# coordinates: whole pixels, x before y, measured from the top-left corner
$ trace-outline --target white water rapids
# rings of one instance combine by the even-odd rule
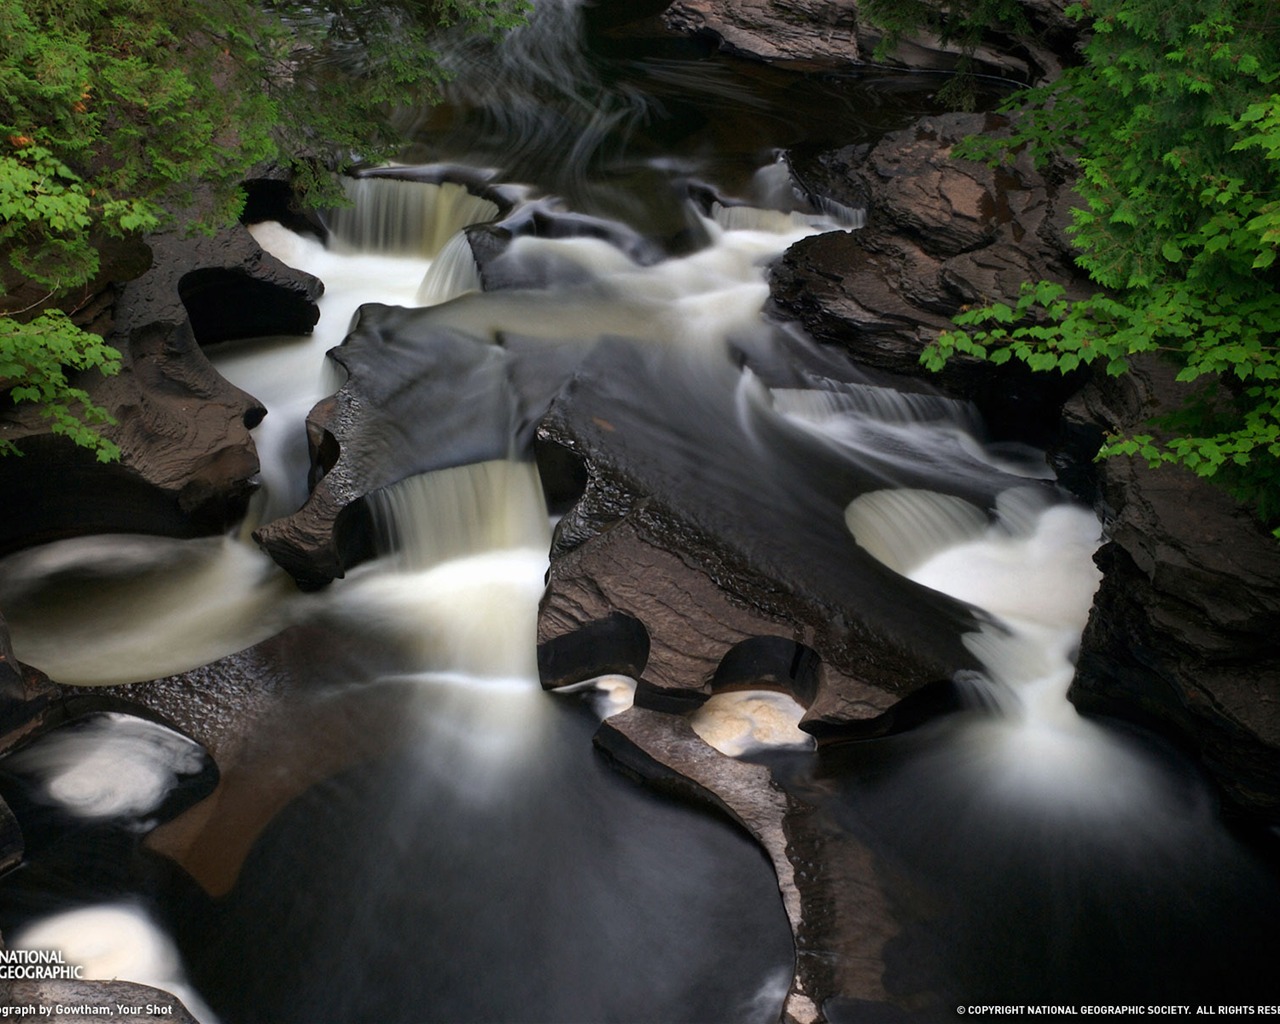
[[[705,459],[748,450],[780,481],[805,479],[791,452],[820,450],[828,465],[855,464],[877,483],[830,519],[893,574],[971,606],[975,627],[962,641],[981,668],[954,681],[969,707],[902,735],[852,747],[853,769],[802,782],[829,795],[832,819],[867,845],[905,926],[886,953],[888,988],[929,958],[910,945],[938,921],[939,944],[972,975],[918,983],[933,993],[1019,975],[1006,952],[1029,950],[1027,975],[1105,971],[1080,948],[1114,949],[1072,916],[1087,904],[1105,934],[1112,889],[1078,880],[1104,861],[1130,893],[1149,862],[1175,892],[1194,891],[1198,875],[1253,877],[1228,848],[1204,789],[1116,731],[1079,716],[1065,697],[1097,578],[1098,520],[1059,491],[1040,451],[988,441],[976,410],[952,399],[808,374],[807,383],[768,387],[747,364],[789,358],[766,310],[768,265],[805,236],[859,226],[861,210],[801,202],[771,143],[726,177],[739,189],[701,206],[685,187],[692,172],[742,161],[729,128],[710,139],[680,128],[677,153],[652,153],[634,139],[652,122],[699,123],[695,115],[586,59],[578,4],[557,0],[492,59],[464,51],[456,120],[487,164],[465,176],[502,187],[520,215],[592,216],[591,230],[516,232],[498,259],[519,284],[485,292],[464,228],[508,216],[466,187],[368,176],[350,182],[351,207],[328,215],[329,244],[266,221],[250,228],[267,253],[325,282],[313,335],[224,343],[207,351],[219,371],[269,409],[254,433],[263,469],[248,521],[231,536],[188,541],[136,536],[80,537],[12,555],[0,562],[0,600],[17,656],[63,683],[92,687],[152,680],[214,665],[251,666],[249,709],[218,709],[222,780],[213,796],[152,836],[142,867],[107,866],[109,802],[145,817],[191,763],[187,749],[132,735],[95,735],[94,766],[118,786],[72,771],[57,742],[27,758],[34,784],[83,804],[67,846],[32,851],[54,867],[28,873],[12,900],[15,944],[102,942],[103,969],[193,995],[192,1010],[230,1022],[417,1021],[427,1005],[439,1020],[777,1020],[794,954],[768,870],[752,845],[717,822],[651,797],[592,758],[593,719],[570,698],[540,691],[535,636],[553,529],[538,471],[527,450],[410,476],[367,497],[379,551],[321,592],[305,594],[251,542],[251,530],[295,511],[307,498],[306,413],[345,382],[326,352],[342,343],[364,303],[421,309],[422,323],[494,345],[509,335],[555,359],[616,341],[672,358],[683,383],[729,388],[706,407],[733,410],[730,441],[707,416]],[[811,767],[819,760],[790,695],[752,688],[718,693],[689,717],[694,731],[722,754]],[[645,81],[656,93],[697,83],[737,118],[768,107],[711,65],[653,59]],[[629,707],[637,681],[613,675],[587,683],[603,716]],[[1004,889],[1033,892],[1023,905],[1002,917]],[[1155,880],[1144,913],[1175,900]],[[202,701],[203,675],[172,681]],[[818,447],[768,451],[777,436]],[[1170,952],[1143,932],[1155,964]]]

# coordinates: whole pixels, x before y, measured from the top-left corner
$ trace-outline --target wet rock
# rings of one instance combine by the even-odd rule
[[[7,753],[39,729],[48,717],[57,689],[42,672],[17,660],[13,650],[8,626],[0,614],[0,755]]]
[[[312,491],[302,509],[256,530],[254,539],[305,588],[321,587],[374,553],[375,541],[365,497],[372,492],[423,472],[507,457],[521,412],[508,376],[508,353],[502,348],[458,332],[438,329],[419,311],[371,305],[362,307],[350,336],[329,354],[350,376],[336,394],[316,405],[306,420],[312,455]]]
[[[638,702],[655,706],[702,700],[713,691],[718,671],[735,649],[762,636],[781,638],[818,657],[816,670],[790,673],[796,698],[808,708],[803,727],[818,735],[888,729],[887,713],[907,697],[974,665],[958,638],[974,624],[964,606],[894,575],[857,546],[844,523],[843,509],[859,493],[882,486],[875,471],[843,460],[788,423],[727,361],[682,361],[677,355],[618,341],[600,345],[554,403],[540,430],[541,439],[578,453],[589,477],[584,495],[557,527],[546,594],[540,608],[539,639],[545,687],[565,685],[642,661]],[[610,653],[600,638],[603,621],[624,648]]]
[[[0,798],[0,876],[21,864],[25,850],[25,843],[21,828],[11,809],[4,800]]]
[[[218,763],[218,786],[207,798],[151,831],[144,842],[150,851],[169,857],[209,895],[223,895],[233,887],[246,857],[277,815],[309,787],[363,762],[388,757],[417,737],[415,706],[421,688],[413,681],[353,687],[351,682],[404,673],[412,667],[384,639],[321,617],[313,624],[293,627],[253,647],[188,671],[152,681],[75,691],[76,699],[109,700],[145,709],[196,739]]]
[[[7,753],[40,727],[41,722],[48,713],[51,685],[42,674],[16,660],[5,621],[0,616],[0,755]],[[25,850],[25,843],[20,826],[6,802],[0,798],[0,875],[20,864]]]
[[[0,530],[0,553],[73,535],[113,532],[143,532],[184,537],[220,532],[243,516],[259,465],[250,430],[265,415],[261,404],[220,377],[203,354],[198,342],[283,331],[308,332],[319,316],[314,303],[321,285],[264,254],[244,229],[236,227],[210,238],[152,237],[152,269],[122,287],[109,317],[113,322],[106,340],[122,352],[123,371],[108,379],[91,370],[72,380],[115,417],[118,423],[101,431],[122,449],[118,463],[103,463],[63,438],[51,435],[36,408],[20,404],[0,413],[0,433],[23,449],[25,457],[0,460],[0,488],[9,511]]]
[[[1280,821],[1280,546],[1254,516],[1218,487],[1184,469],[1168,466],[1153,470],[1133,459],[1111,458],[1097,465],[1097,495],[1110,539],[1096,556],[1105,573],[1084,637],[1071,698],[1081,709],[1137,718],[1167,733],[1171,728],[1198,750],[1209,773],[1236,806],[1274,823]],[[1122,378],[1106,378],[1087,388],[1069,409],[1071,422],[1097,439],[1104,430],[1134,430],[1178,400],[1172,367],[1147,359]]]
[[[1085,293],[1074,272],[1064,233],[1072,194],[1037,171],[1024,152],[1010,166],[994,168],[950,157],[953,146],[967,135],[1006,131],[1004,120],[990,115],[949,114],[923,119],[911,128],[885,136],[854,168],[860,150],[822,160],[797,160],[796,175],[822,181],[831,168],[848,167],[857,191],[868,196],[868,223],[863,231],[812,236],[793,246],[772,270],[772,305],[781,316],[796,319],[819,341],[847,348],[860,364],[906,375],[920,375],[919,352],[964,308],[996,301],[1015,302],[1023,282],[1047,279],[1068,282],[1071,295]],[[1020,365],[999,367],[961,357],[929,379],[952,394],[975,401],[998,436],[1046,439],[1056,426],[1056,409],[1079,384],[1075,379],[1032,373]]]
[[[525,204],[514,214],[496,223],[469,227],[466,232],[485,292],[510,289],[535,289],[590,279],[581,268],[543,254],[536,260],[527,255],[521,256],[510,251],[511,243],[518,238],[592,238],[607,242],[640,266],[653,265],[666,256],[661,244],[620,223],[562,209],[557,200],[544,199]]]
[[[61,710],[56,701],[58,689],[43,673],[18,661],[13,652],[9,630],[4,618],[0,615],[0,756],[9,753],[61,719]],[[21,827],[8,804],[0,798],[0,875],[21,864],[26,846]]]
[[[5,758],[62,726],[97,712],[131,715],[170,728],[174,727],[158,710],[106,691],[79,692],[56,684],[42,672],[15,659],[5,620],[0,616],[0,758],[4,758],[6,777],[10,786],[15,785],[11,761]],[[40,812],[32,818],[30,796],[20,788],[9,790],[12,807],[0,800],[0,874],[21,862],[28,846],[38,849],[50,843],[51,828]],[[216,779],[216,768],[206,759],[200,773],[179,784],[154,811],[161,819],[171,817],[206,795]],[[52,837],[57,838],[61,825],[53,826]]]
[[[603,722],[595,743],[620,764],[657,790],[712,805],[732,817],[758,841],[773,865],[796,945],[796,967],[783,1010],[783,1020],[795,1024],[813,1024],[825,1020],[823,1005],[831,998],[885,1004],[883,948],[898,930],[879,886],[872,853],[848,833],[833,827],[815,808],[781,789],[768,766],[740,761],[722,754],[700,740],[684,717],[634,707]]]

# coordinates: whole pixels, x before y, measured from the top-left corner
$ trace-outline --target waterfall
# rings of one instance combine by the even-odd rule
[[[378,176],[344,179],[344,187],[351,206],[335,208],[326,214],[326,225],[331,233],[330,249],[340,253],[379,253],[389,255],[435,257],[456,234],[467,226],[493,220],[500,210],[491,201],[472,195],[464,186],[449,182],[439,184],[401,180]]]
[[[846,524],[860,546],[894,571],[907,576],[938,552],[982,537],[988,524],[987,516],[972,504],[957,497],[928,491],[902,489],[874,492],[856,499],[845,511]]]
[[[438,304],[471,292],[481,291],[481,280],[466,232],[459,231],[442,247],[424,276],[416,296],[418,304],[425,306]]]
[[[866,927],[885,939],[886,958],[831,966],[885,979],[886,1002],[825,1003],[829,1020],[892,1016],[1009,998],[1003,982],[1043,951],[1037,999],[1065,972],[1128,971],[1133,948],[1104,934],[1154,918],[1145,975],[1167,984],[1165,962],[1222,965],[1272,929],[1235,927],[1240,903],[1274,908],[1274,879],[1249,871],[1194,773],[1075,710],[1065,697],[1094,586],[1098,520],[1057,491],[1042,451],[988,441],[972,405],[930,393],[902,393],[768,319],[766,267],[802,237],[862,225],[864,210],[798,195],[777,145],[808,153],[886,131],[892,118],[857,75],[828,81],[816,129],[799,124],[797,98],[824,76],[762,64],[735,71],[721,54],[609,56],[616,39],[587,48],[580,0],[539,0],[531,22],[502,41],[451,45],[448,105],[424,112],[404,157],[471,161],[469,180],[503,181],[516,206],[486,257],[486,293],[464,229],[499,217],[499,207],[457,184],[413,182],[402,168],[347,181],[352,206],[327,213],[331,246],[268,222],[251,227],[262,248],[325,282],[314,336],[218,345],[210,361],[270,410],[254,433],[262,461],[261,522],[294,512],[308,497],[307,411],[347,381],[326,352],[342,344],[362,303],[407,307],[385,318],[396,344],[428,344],[445,329],[506,347],[519,414],[606,377],[618,352],[677,391],[682,402],[654,400],[633,415],[668,415],[652,444],[602,404],[595,422],[634,457],[669,473],[668,501],[693,473],[706,473],[707,531],[732,534],[743,502],[784,492],[806,501],[798,529],[770,533],[752,554],[782,560],[822,536],[838,556],[877,558],[901,593],[925,587],[970,606],[963,645],[979,668],[955,681],[966,706],[884,737],[813,747],[793,698],[767,689],[717,692],[687,717],[692,730],[724,755],[757,759],[864,859],[820,864],[892,907]],[[243,539],[82,538],[8,556],[0,564],[0,601],[18,657],[69,683],[140,682],[249,652],[151,689],[217,734],[222,786],[140,854],[136,824],[196,762],[188,748],[140,731],[125,746],[11,756],[8,775],[80,820],[0,891],[5,938],[65,949],[105,933],[110,975],[187,990],[173,944],[159,943],[157,965],[123,960],[153,942],[135,893],[171,924],[204,994],[228,1022],[346,1020],[778,1020],[796,955],[768,866],[744,837],[615,773],[591,747],[597,722],[570,698],[540,692],[536,653],[538,606],[548,573],[549,521],[536,466],[513,458],[440,469],[381,487],[348,519],[370,557],[323,591],[306,595]],[[1222,891],[1236,899],[1219,936],[1158,935],[1164,914],[1200,899],[1218,916]],[[640,682],[612,675],[579,684],[608,715],[629,706]],[[181,857],[231,865],[217,891]],[[717,689],[757,681],[727,670],[712,676]],[[831,629],[847,628],[840,593],[829,602]],[[958,970],[929,944],[963,945]],[[1027,916],[1007,896],[1045,893]],[[786,594],[754,598],[782,620]],[[870,127],[849,112],[871,104],[881,119]],[[404,444],[393,425],[369,446]],[[68,904],[88,915],[45,921]],[[740,489],[740,455],[757,468]]]
[[[808,214],[796,211],[785,212],[742,205],[725,205],[717,201],[712,204],[711,217],[725,230],[749,230],[779,233],[809,227],[828,230],[838,226],[831,218],[820,214]]]
[[[1041,814],[1070,813],[1092,819],[1129,817],[1153,799],[1166,780],[1130,743],[1079,715],[1066,697],[1074,672],[1074,656],[1100,576],[1090,557],[1099,542],[1098,522],[1090,510],[1047,500],[1042,492],[1015,487],[998,496],[992,516],[956,497],[921,491],[878,491],[857,498],[846,510],[846,522],[858,543],[889,567],[920,584],[976,606],[993,618],[962,640],[985,669],[981,677],[964,681],[975,705],[987,712],[954,737],[957,766],[982,789],[984,806],[1035,804]]]
[[[501,550],[520,549],[546,550],[550,540],[546,507],[535,465],[531,462],[493,461],[450,468],[415,476],[370,494],[381,552],[395,555],[405,570],[426,570],[450,561]]]
[[[342,615],[384,635],[410,654],[409,665],[419,671],[517,683],[523,690],[536,690],[537,672],[533,641],[550,540],[549,521],[536,468],[532,463],[497,461],[451,468],[415,476],[369,496],[383,560],[357,571],[334,592]]]
[[[786,415],[818,425],[828,425],[840,419],[858,416],[886,423],[917,425],[935,423],[948,424],[973,436],[980,436],[982,431],[981,418],[971,403],[937,394],[906,392],[887,387],[868,384],[851,383],[842,385],[841,390],[815,389],[772,389],[774,407]]]
[[[997,624],[967,638],[966,643],[986,667],[990,684],[1016,696],[1016,709],[1027,721],[1076,721],[1076,716],[1065,696],[1073,671],[1070,658],[1085,624],[1100,574],[1090,558],[1100,539],[1098,523],[1092,512],[1069,504],[1053,504],[1037,491],[1020,487],[1007,490],[996,498],[994,521],[970,503],[950,495],[911,490],[877,491],[857,498],[846,509],[846,523],[860,545],[888,567],[922,585],[967,602],[994,616]]]

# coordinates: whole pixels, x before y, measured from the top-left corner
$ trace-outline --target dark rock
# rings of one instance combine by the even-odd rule
[[[319,616],[311,625],[293,627],[253,647],[183,673],[148,682],[78,691],[77,699],[126,701],[135,708],[144,708],[196,739],[216,760],[220,774],[218,787],[208,798],[148,834],[146,848],[170,858],[211,896],[229,892],[260,835],[284,808],[315,784],[365,761],[388,757],[417,737],[415,699],[421,694],[414,682],[383,682],[376,686],[351,686],[352,680],[396,675],[412,668],[384,639]]]
[[[16,752],[50,732],[85,716],[100,712],[121,713],[143,718],[171,729],[175,726],[159,710],[137,703],[108,690],[77,691],[57,685],[41,672],[18,661],[14,655],[7,626],[0,616],[0,757]],[[10,798],[19,815],[23,815],[21,826],[8,805],[0,800],[0,874],[21,862],[27,846],[22,829],[31,825],[29,801],[18,792],[10,792]],[[157,811],[161,819],[172,817],[207,794],[216,779],[216,768],[209,761],[200,775],[183,783]],[[49,842],[47,822],[37,822],[27,837],[34,849]]]
[[[45,675],[36,669],[17,660],[12,647],[9,630],[4,618],[0,615],[0,756],[8,752],[44,727],[50,716],[57,688]]]
[[[712,805],[738,822],[760,843],[773,866],[796,944],[795,971],[783,1009],[783,1022],[816,1024],[826,1019],[823,1004],[834,998],[885,1004],[883,948],[898,930],[877,880],[873,854],[849,834],[832,826],[818,811],[780,788],[768,767],[726,757],[703,742],[682,717],[634,707],[603,722],[595,742],[618,763],[656,789]]]
[[[522,412],[509,379],[508,354],[503,348],[458,332],[441,330],[422,311],[369,305],[361,307],[351,335],[329,355],[348,372],[348,379],[336,394],[318,404],[308,416],[307,428],[312,450],[313,490],[300,511],[261,527],[254,535],[259,544],[305,588],[321,587],[375,551],[365,496],[421,472],[508,457]]]
[[[0,798],[0,876],[21,864],[25,851],[25,842],[20,825],[7,803]]]
[[[729,362],[682,362],[677,355],[621,342],[605,342],[587,360],[544,419],[539,436],[578,453],[589,476],[584,497],[558,524],[547,588],[540,611],[539,642],[547,686],[565,685],[644,659],[638,703],[699,702],[712,692],[719,667],[743,644],[771,636],[814,652],[819,664],[787,680],[807,710],[804,727],[816,734],[885,730],[892,722],[886,716],[903,698],[974,664],[958,637],[976,626],[967,608],[891,573],[856,544],[843,521],[844,508],[857,494],[884,486],[876,468],[854,466],[792,426],[769,407],[734,393],[745,385]],[[606,623],[629,623],[623,649],[601,654],[600,632]]]
[[[797,151],[785,154],[786,165],[795,187],[809,199],[810,204],[820,209],[835,203],[847,210],[866,211],[870,202],[864,183],[855,171],[865,165],[871,145],[864,143],[846,146],[837,150],[808,153]]]
[[[618,249],[641,266],[652,265],[666,257],[661,245],[620,223],[561,209],[556,200],[544,199],[523,205],[512,215],[496,223],[475,226],[465,229],[485,292],[510,289],[534,289],[587,280],[587,275],[578,267],[545,257],[538,262],[509,253],[511,242],[520,237],[557,238],[593,238],[603,240]]]
[[[1105,573],[1084,638],[1071,698],[1081,709],[1131,717],[1181,735],[1199,752],[1207,769],[1235,805],[1272,822],[1280,821],[1280,545],[1258,521],[1219,487],[1183,468],[1165,466],[1154,470],[1131,458],[1110,458],[1097,465],[1097,488],[1110,539],[1096,557]],[[1121,378],[1104,378],[1084,391],[1071,408],[1072,420],[1094,431],[1132,431],[1179,400],[1174,367],[1146,359]]]
[[[1016,303],[1023,282],[1047,279],[1069,282],[1070,295],[1082,294],[1061,229],[1072,196],[1038,172],[1024,152],[1010,166],[994,168],[950,157],[952,146],[968,135],[1006,131],[1004,120],[986,115],[951,114],[925,118],[909,129],[888,135],[869,151],[860,168],[850,170],[869,203],[868,227],[860,231],[812,236],[794,245],[772,270],[771,289],[775,311],[800,322],[817,340],[847,348],[859,363],[904,375],[920,375],[919,352],[965,307],[997,301]],[[931,380],[948,392],[975,401],[998,437],[1017,435],[1033,440],[1048,438],[1056,423],[1056,410],[1079,383],[1055,374],[1034,374],[1021,365],[998,367],[969,358],[956,358]],[[852,150],[831,164],[837,168],[858,155]]]
[[[238,227],[209,238],[152,237],[152,269],[122,287],[111,314],[115,323],[107,340],[122,352],[123,371],[108,379],[91,370],[72,380],[118,420],[101,432],[122,449],[119,463],[101,463],[66,439],[50,434],[37,408],[21,405],[3,410],[0,432],[24,451],[25,457],[0,460],[0,487],[10,511],[0,529],[0,553],[73,535],[113,532],[143,532],[182,537],[220,532],[243,516],[259,465],[250,430],[265,414],[259,402],[220,378],[198,347],[201,335],[216,339],[276,331],[305,332],[316,322],[319,282],[287,268],[261,250],[244,229]],[[189,314],[184,295],[194,302]]]
[[[856,5],[828,0],[794,0],[785,4],[772,0],[739,0],[732,2],[717,0],[677,0],[664,12],[663,21],[673,30],[685,33],[713,36],[727,52],[771,60],[823,60],[840,63],[856,62],[864,57],[858,31]]]
[[[308,334],[320,316],[314,304],[324,289],[320,282],[311,276],[288,267],[261,249],[245,228],[236,225],[211,236],[184,237],[170,234],[152,236],[147,240],[153,255],[151,270],[126,286],[116,304],[117,330],[124,342],[163,328],[174,332],[186,323],[198,343],[235,337],[253,337],[274,332]],[[237,289],[251,289],[261,302],[253,308],[225,308],[236,304]],[[189,309],[187,294],[198,293],[199,313]],[[219,285],[231,289],[221,302],[211,297]],[[225,317],[244,331],[236,335],[222,322]],[[274,304],[260,304],[267,296],[274,297]]]
[[[246,198],[245,207],[241,215],[241,223],[251,225],[274,220],[295,233],[313,236],[323,241],[328,238],[328,230],[316,213],[303,205],[293,187],[288,172],[276,168],[274,172],[245,182],[244,187]]]

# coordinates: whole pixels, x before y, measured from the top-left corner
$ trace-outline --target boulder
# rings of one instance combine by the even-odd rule
[[[183,537],[220,532],[243,516],[259,465],[250,430],[265,415],[261,404],[220,377],[201,351],[200,342],[281,332],[304,333],[316,322],[320,283],[266,256],[244,229],[236,226],[211,237],[153,236],[151,268],[121,288],[112,308],[94,325],[122,355],[122,372],[108,379],[91,370],[73,380],[118,421],[101,432],[122,449],[119,462],[102,463],[64,438],[51,435],[35,406],[21,405],[3,410],[0,433],[18,445],[26,457],[0,459],[0,484],[9,512],[0,528],[0,553],[74,535],[110,532],[144,532]]]
[[[611,671],[629,670],[641,680],[636,702],[658,707],[701,702],[734,670],[735,654],[767,637],[777,642],[767,653],[768,669],[808,708],[803,727],[818,735],[885,731],[892,723],[887,713],[904,699],[975,665],[958,638],[977,625],[970,609],[891,573],[855,543],[843,520],[844,507],[858,494],[884,485],[876,467],[851,464],[776,413],[727,360],[685,361],[676,353],[608,340],[589,356],[541,423],[540,438],[577,454],[586,465],[586,493],[557,525],[548,582],[539,617],[539,657],[544,687],[562,686]]]
[[[920,375],[919,353],[963,308],[995,301],[1016,302],[1023,282],[1044,279],[1067,281],[1072,295],[1086,294],[1075,275],[1065,233],[1073,193],[1036,169],[1024,151],[1009,166],[992,167],[951,157],[953,146],[968,135],[1007,132],[1007,121],[994,115],[950,114],[925,118],[909,129],[887,135],[864,155],[858,150],[792,161],[798,179],[818,189],[843,168],[851,178],[845,192],[867,196],[868,221],[863,231],[814,235],[794,245],[771,271],[772,305],[778,315],[797,320],[819,341],[847,348],[860,364],[906,375]],[[960,357],[929,379],[950,393],[975,401],[997,435],[1046,440],[1056,427],[1056,410],[1080,382]]]
[[[312,459],[312,491],[304,506],[294,514],[272,521],[255,532],[255,540],[306,589],[314,589],[344,575],[346,570],[375,553],[374,529],[365,497],[375,491],[426,471],[508,457],[521,412],[508,378],[508,354],[504,349],[461,332],[439,329],[423,311],[370,305],[361,307],[350,336],[328,356],[345,369],[349,377],[336,394],[319,402],[306,419]]]
[[[1132,718],[1180,736],[1201,756],[1204,766],[1235,807],[1270,822],[1280,822],[1280,545],[1250,512],[1219,487],[1181,467],[1165,466],[1153,470],[1134,458],[1110,458],[1096,465],[1097,498],[1109,540],[1096,557],[1105,572],[1083,640],[1077,674],[1069,696],[1080,709]],[[1178,401],[1175,368],[1150,359],[1138,362],[1124,378],[1102,378],[1084,390],[1069,408],[1069,421],[1084,434],[1087,451],[1104,431],[1132,431]]]

